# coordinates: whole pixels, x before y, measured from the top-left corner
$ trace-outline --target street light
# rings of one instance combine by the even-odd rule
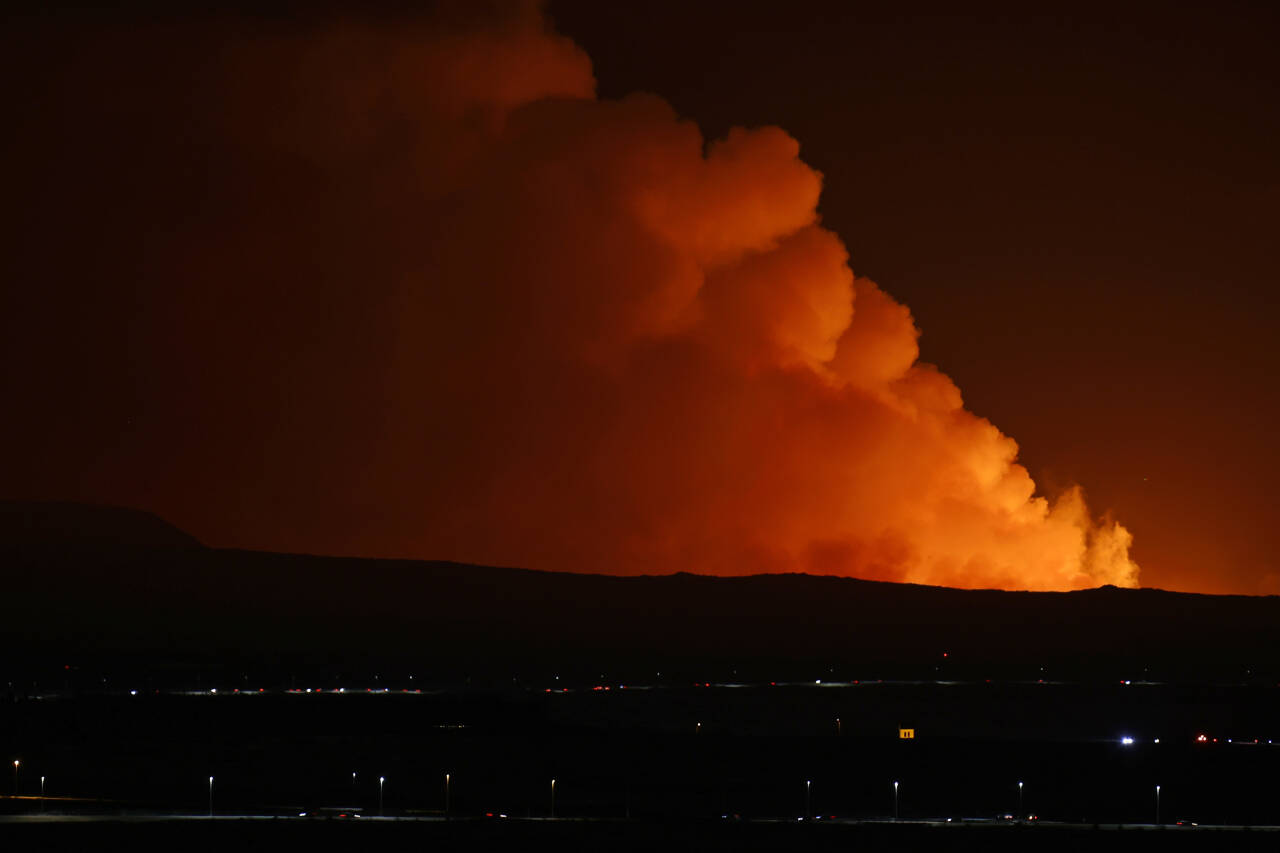
[[[551,817],[555,818],[555,799],[556,779],[552,778],[550,783],[551,793]]]
[[[899,815],[898,803],[899,799],[899,781],[893,781],[894,795],[894,820],[897,820]]]
[[[1018,807],[1018,817],[1021,821],[1023,812],[1023,793],[1024,783],[1019,780],[1018,785],[1019,804]]]
[[[44,810],[45,802],[45,776],[40,776],[40,806],[42,812]]]
[[[1155,789],[1155,801],[1156,805],[1155,816],[1155,821],[1156,825],[1160,825],[1160,800],[1161,786],[1156,784]]]
[[[450,773],[445,773],[445,814],[447,820],[450,816]]]
[[[213,788],[214,778],[211,774],[208,778],[208,815],[211,819],[213,815]]]
[[[357,774],[354,770],[351,774],[351,781],[352,791],[353,796],[356,788],[356,782]]]
[[[383,816],[383,794],[385,779],[385,777],[381,776],[379,778],[379,817]]]
[[[806,819],[811,818],[811,799],[810,795],[811,787],[811,780],[806,780],[806,789],[805,796],[806,794],[805,807],[805,815]]]
[[[16,798],[18,794],[18,773],[20,764],[20,760],[14,759],[13,763],[14,773],[13,794]]]

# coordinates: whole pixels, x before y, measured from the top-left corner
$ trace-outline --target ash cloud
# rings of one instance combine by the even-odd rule
[[[6,152],[23,164],[6,275],[28,284],[9,298],[6,353],[5,391],[29,416],[3,429],[29,453],[8,463],[7,478],[24,494],[113,502],[156,510],[213,544],[321,553],[416,557],[606,573],[806,571],[950,586],[1055,589],[1138,583],[1124,526],[1092,515],[1079,488],[1045,499],[1017,460],[1017,443],[965,408],[955,383],[919,358],[910,310],[853,270],[843,242],[819,222],[820,175],[801,160],[799,143],[777,128],[736,129],[714,141],[651,94],[598,100],[588,56],[547,26],[534,5],[502,11],[390,22],[319,19],[292,28],[240,18],[143,28],[87,27],[59,35],[57,61],[24,47],[40,81],[18,106],[25,130]]]

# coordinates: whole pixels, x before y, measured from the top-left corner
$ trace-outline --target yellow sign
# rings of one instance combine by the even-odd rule
[[[899,735],[900,739],[914,739],[915,735],[915,730],[912,728],[899,728]]]

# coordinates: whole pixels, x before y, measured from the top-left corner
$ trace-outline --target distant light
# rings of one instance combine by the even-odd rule
[[[1203,734],[1199,734],[1196,738],[1196,741],[1200,743],[1205,743],[1208,739],[1207,735]]]
[[[1160,739],[1159,738],[1155,738],[1154,741],[1155,744],[1159,744],[1160,743]]]
[[[216,688],[212,688],[210,691],[211,694],[215,694],[217,693],[217,689]]]
[[[1134,742],[1134,738],[1127,736],[1121,738],[1121,743],[1124,745],[1132,745]]]
[[[137,695],[137,691],[138,690],[134,689],[129,691],[131,696],[135,696]]]

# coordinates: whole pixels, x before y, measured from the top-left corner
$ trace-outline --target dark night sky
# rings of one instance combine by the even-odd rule
[[[590,57],[600,99],[652,91],[714,141],[734,127],[780,126],[800,143],[800,158],[823,175],[820,221],[847,245],[850,267],[910,308],[921,331],[920,356],[956,380],[967,407],[1019,442],[1019,457],[1046,495],[1080,483],[1094,513],[1110,512],[1132,532],[1143,585],[1205,592],[1280,593],[1280,536],[1271,497],[1280,474],[1272,429],[1280,404],[1273,342],[1276,210],[1280,209],[1279,14],[1267,4],[1029,4],[897,7],[868,3],[606,3],[564,0],[548,4],[548,17]],[[449,332],[418,354],[433,366],[410,376],[431,395],[403,403],[405,344],[385,326],[406,304],[366,283],[445,275],[457,260],[447,230],[473,213],[456,186],[423,204],[403,193],[397,118],[347,182],[323,165],[366,141],[326,135],[314,162],[289,151],[320,115],[342,122],[345,73],[254,52],[265,38],[305,45],[314,30],[360,20],[340,9],[184,15],[141,5],[117,13],[40,10],[8,21],[3,95],[16,122],[3,145],[7,187],[0,386],[5,402],[0,498],[93,500],[133,505],[164,515],[212,545],[499,561],[556,569],[559,549],[526,536],[495,552],[469,553],[466,538],[489,535],[474,517],[414,548],[413,520],[385,507],[412,501],[420,484],[440,478],[423,511],[448,520],[463,472],[438,473],[452,458],[485,459],[485,477],[501,478],[505,456],[448,452],[405,463],[419,421],[429,441],[460,440],[431,416],[433,400],[489,413],[485,393],[455,386],[454,355],[468,337]],[[564,517],[625,530],[627,513],[591,484],[573,490]],[[373,26],[412,32],[422,16],[413,4],[389,4]],[[297,116],[273,99],[280,69],[301,69]],[[554,386],[533,385],[571,411],[582,377],[564,373]],[[344,237],[381,216],[380,243]],[[524,334],[510,318],[539,309],[524,305],[499,322],[505,341]],[[488,361],[468,372],[478,388],[500,374]],[[409,303],[432,312],[475,307],[448,300]],[[536,413],[528,447],[549,457]],[[378,108],[401,116],[395,86]],[[476,438],[505,446],[520,429]],[[317,494],[342,494],[333,507],[315,504]],[[515,526],[546,527],[516,510]]]

